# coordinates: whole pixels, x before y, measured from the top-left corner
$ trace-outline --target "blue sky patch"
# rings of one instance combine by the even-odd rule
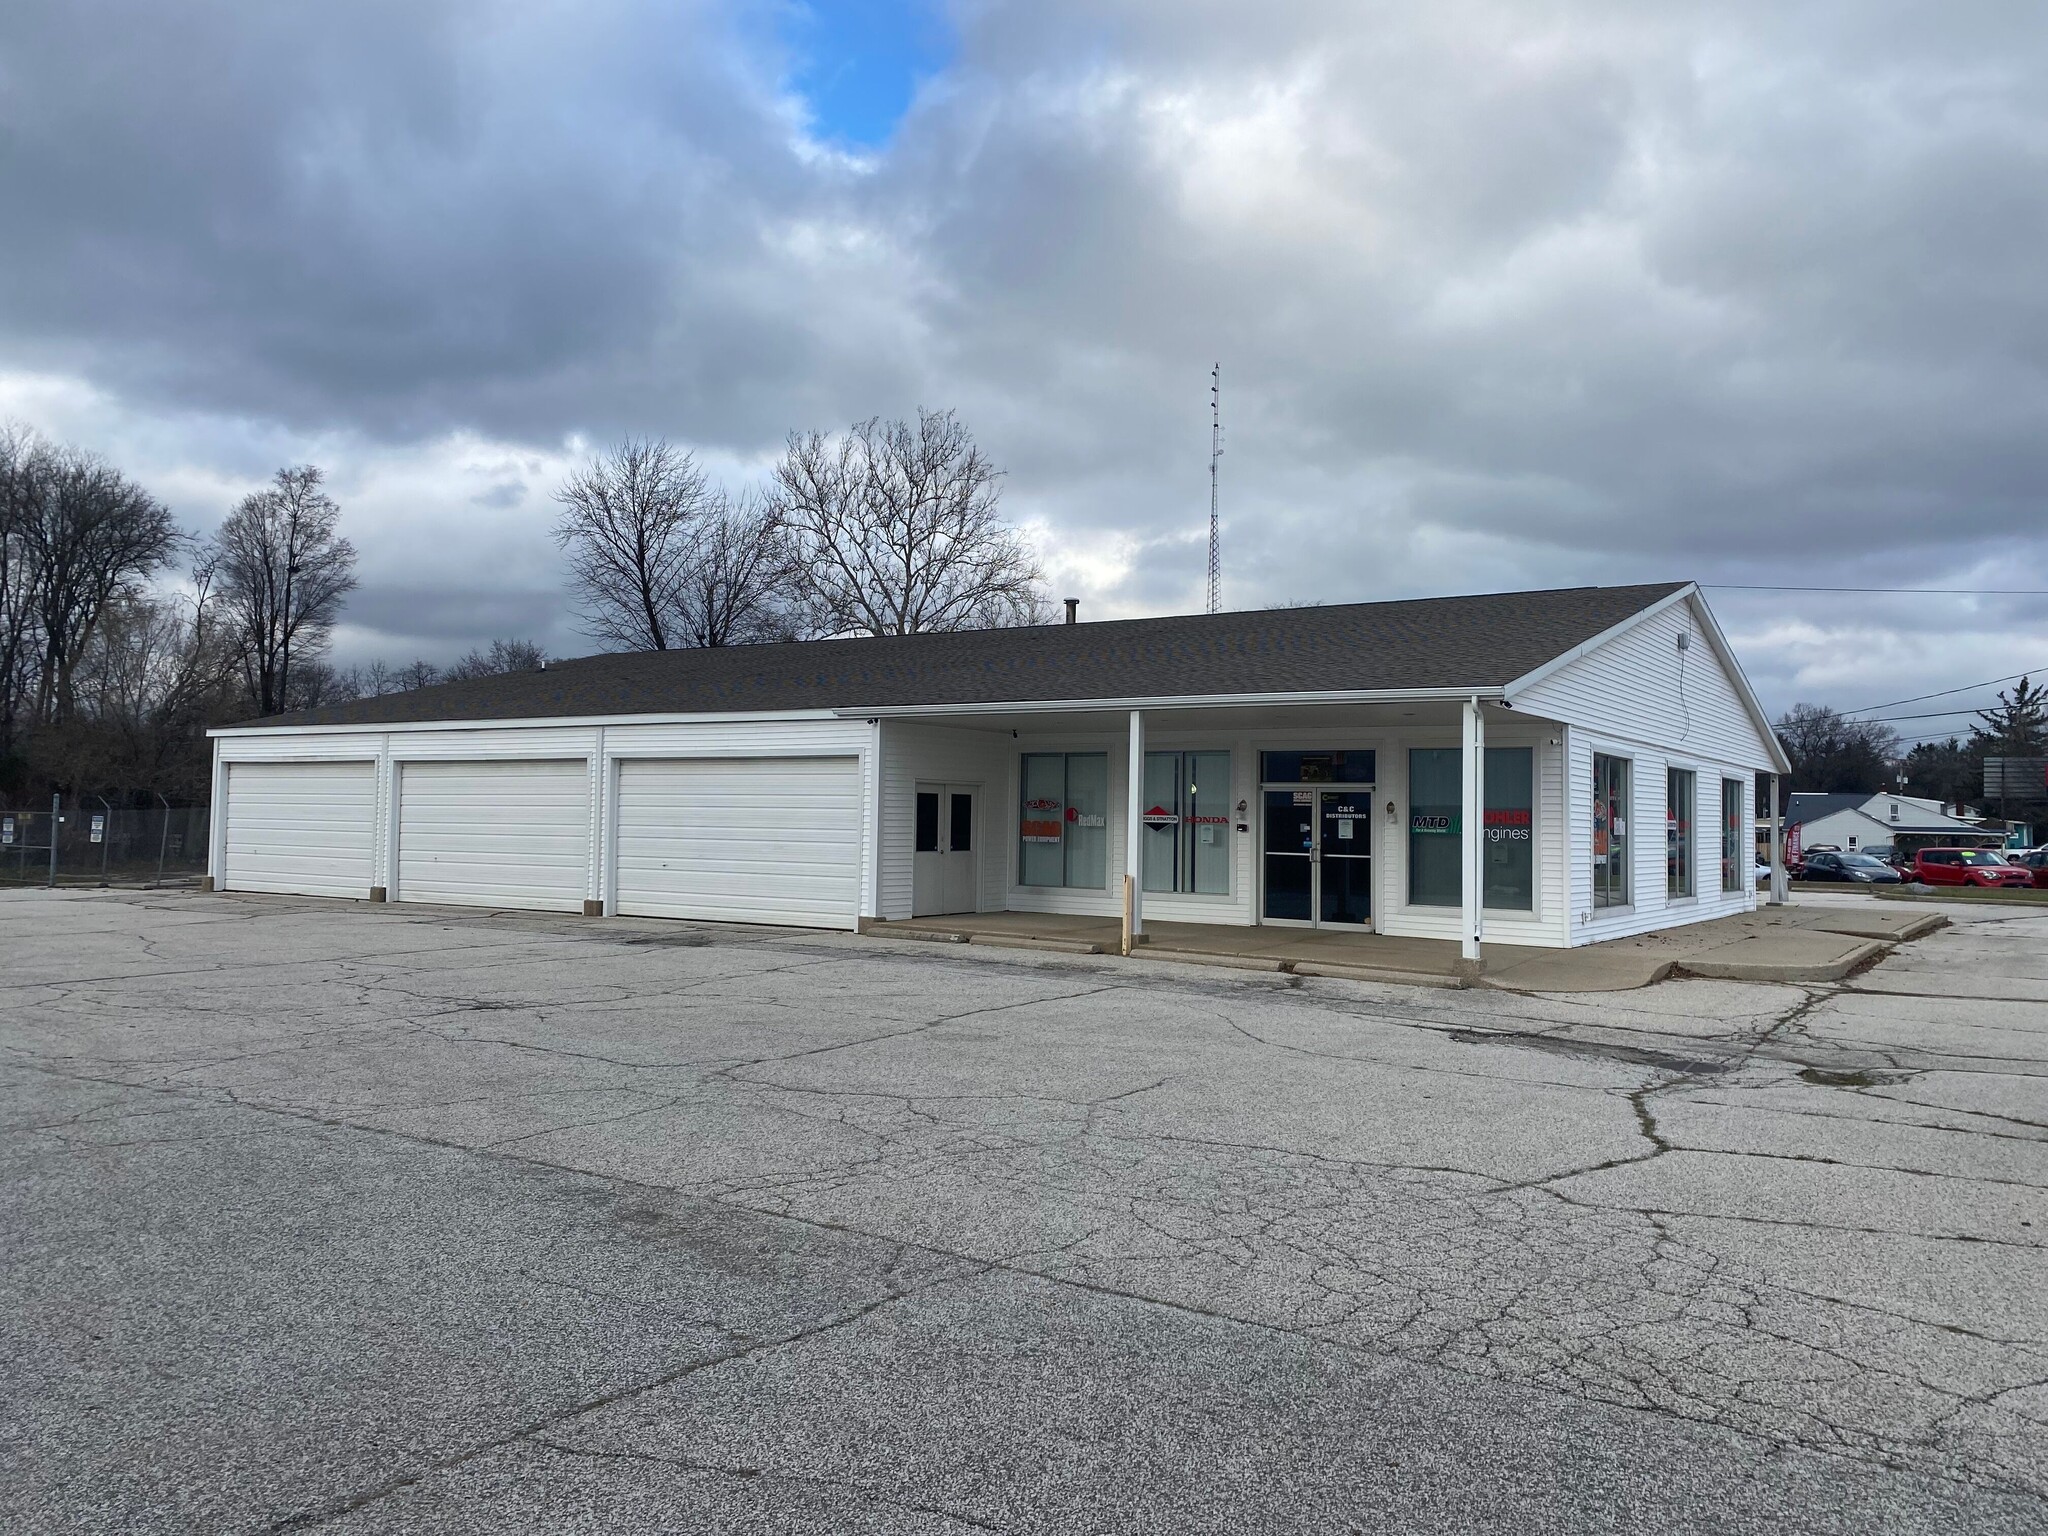
[[[819,138],[868,149],[885,144],[908,108],[919,82],[941,69],[951,56],[954,41],[935,0],[804,0],[787,8],[783,34],[792,56],[791,86],[810,104]]]

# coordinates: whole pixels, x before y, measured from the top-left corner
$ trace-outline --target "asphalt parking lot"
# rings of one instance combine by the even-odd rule
[[[1848,983],[1798,988],[1695,980],[1588,998],[1438,991],[810,934],[203,895],[0,894],[0,1522],[17,1531],[2043,1531],[2048,1513],[2048,914],[1980,906]]]

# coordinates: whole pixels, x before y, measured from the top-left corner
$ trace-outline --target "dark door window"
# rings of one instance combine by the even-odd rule
[[[1308,921],[1314,917],[1313,893],[1314,805],[1315,791],[1305,790],[1268,790],[1264,792],[1264,848],[1263,915],[1271,920]]]
[[[939,852],[939,794],[934,791],[918,791],[916,798],[915,852]]]
[[[967,793],[951,793],[950,798],[950,850],[956,852],[971,851],[973,846],[973,813],[974,797]]]
[[[1321,923],[1363,925],[1371,920],[1371,793],[1364,791],[1320,791],[1318,916]]]

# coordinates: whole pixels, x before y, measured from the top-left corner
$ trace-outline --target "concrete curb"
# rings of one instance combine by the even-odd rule
[[[1273,957],[1202,951],[1186,951],[1147,945],[1129,958],[1136,959],[1154,959],[1169,963],[1201,965],[1279,973],[1291,969],[1289,962]]]
[[[1471,983],[1463,977],[1312,961],[1293,963],[1290,968],[1294,975],[1373,982],[1449,990],[1465,990]]]
[[[970,942],[977,946],[1090,955],[1104,954],[1102,946],[1082,940],[1073,940],[1050,937],[1043,938],[1025,935],[984,935],[961,935],[961,942]]]
[[[1835,960],[1821,963],[1796,964],[1779,962],[1715,961],[1710,954],[1692,958],[1676,966],[1675,973],[1710,979],[1776,983],[1829,982],[1840,980],[1890,953],[1892,945],[1884,941],[1870,940],[1860,943]]]

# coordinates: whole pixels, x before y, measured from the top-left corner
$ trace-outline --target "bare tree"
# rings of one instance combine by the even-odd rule
[[[1797,791],[1850,792],[1877,792],[1894,780],[1901,746],[1897,732],[1882,722],[1848,719],[1824,706],[1797,704],[1776,722],[1775,732],[1792,765],[1790,788]]]
[[[40,727],[65,723],[75,705],[77,671],[112,603],[139,594],[145,581],[168,563],[182,542],[169,510],[97,456],[50,443],[18,427],[0,437],[0,601],[0,678],[6,682],[5,738],[0,747],[11,747],[23,722]]]
[[[440,681],[458,682],[499,675],[540,670],[546,660],[544,650],[533,642],[517,639],[495,639],[486,648],[473,649],[443,672]]]
[[[694,523],[714,499],[709,483],[691,455],[661,440],[629,439],[585,464],[554,495],[564,509],[553,534],[566,555],[587,632],[608,648],[623,650],[665,650],[678,643],[675,603]]]
[[[353,546],[336,535],[340,506],[322,490],[324,476],[316,466],[308,465],[279,469],[270,487],[247,497],[228,515],[215,535],[211,552],[252,700],[260,714],[270,715],[292,706],[294,666],[321,660],[343,599],[355,587]]]
[[[422,659],[415,660],[391,674],[393,685],[387,692],[402,692],[434,685],[442,680],[441,671],[437,666]]]
[[[902,634],[1044,622],[1049,614],[1040,569],[1024,541],[998,517],[999,475],[952,411],[920,411],[916,423],[868,419],[838,438],[793,434],[775,474],[776,505],[792,542],[795,566],[822,629],[832,633]]]
[[[71,720],[38,736],[37,767],[56,779],[109,792],[166,791],[189,797],[205,795],[207,754],[205,728],[236,712],[238,660],[221,624],[217,601],[202,567],[191,591],[152,595],[126,594],[111,601],[74,673],[76,701]]]
[[[34,486],[42,444],[28,428],[15,424],[0,425],[0,762],[13,754],[18,723],[29,695],[33,653],[32,638],[35,613],[33,566],[29,551],[27,522],[36,494]]]
[[[720,492],[695,525],[678,577],[674,603],[679,643],[696,647],[718,647],[797,638],[803,631],[802,600],[793,576],[790,545],[774,503],[751,492],[735,499]]]

